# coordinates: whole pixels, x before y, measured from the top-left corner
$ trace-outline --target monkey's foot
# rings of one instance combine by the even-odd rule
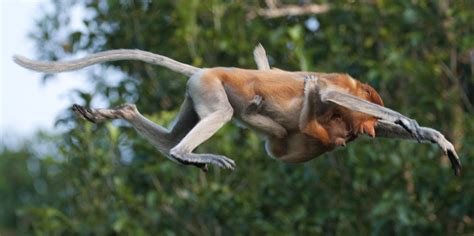
[[[116,119],[124,119],[128,120],[133,118],[138,114],[138,110],[134,104],[127,104],[117,107],[113,109],[98,109],[88,108],[75,104],[74,103],[72,110],[81,117],[91,122],[96,123],[102,122],[107,120]]]
[[[346,145],[346,139],[344,138],[339,138],[341,137],[335,139],[335,144],[336,146],[340,146],[345,147]]]
[[[208,166],[207,164],[199,163],[194,163],[178,160],[181,164],[187,165],[191,165],[196,167],[200,169],[204,172],[208,172]]]
[[[255,95],[251,102],[251,104],[253,104],[257,106],[261,105],[263,97],[262,99],[262,96],[258,95]]]
[[[250,103],[247,108],[246,108],[244,113],[247,114],[255,114],[259,112],[261,108],[262,104],[262,100],[263,100],[262,96],[258,95],[255,95],[253,99],[250,102]]]
[[[236,166],[234,161],[226,157],[221,155],[209,154],[205,154],[185,153],[187,154],[176,152],[178,151],[171,150],[170,152],[171,156],[181,163],[187,165],[194,165],[206,171],[208,170],[206,164],[212,164],[225,169],[234,170]]]

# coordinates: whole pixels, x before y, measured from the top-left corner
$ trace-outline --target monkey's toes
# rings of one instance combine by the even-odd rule
[[[455,176],[459,176],[461,175],[461,171],[462,167],[459,158],[454,150],[448,150],[448,156],[453,168]]]
[[[76,114],[85,119],[93,123],[95,123],[99,121],[98,117],[96,117],[93,113],[93,111],[89,108],[84,107],[76,104],[74,104],[72,108],[72,109]]]
[[[139,113],[137,108],[135,104],[124,104],[122,105],[117,107],[112,110],[114,110],[114,114],[118,116],[128,120],[132,119],[137,116],[138,112]]]
[[[262,96],[258,95],[254,95],[256,96],[252,99],[251,103],[256,105],[260,105],[261,104],[263,99]]]
[[[212,164],[218,167],[231,170],[235,169],[236,165],[234,161],[222,155],[208,154],[183,153],[178,150],[172,150],[170,151],[170,155],[176,160],[181,163],[185,165],[193,165],[205,171],[207,170],[207,164]]]
[[[336,138],[335,141],[336,146],[340,146],[344,147],[346,146],[346,142],[345,138]]]

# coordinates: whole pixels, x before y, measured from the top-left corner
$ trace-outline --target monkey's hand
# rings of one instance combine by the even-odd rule
[[[405,117],[401,117],[394,122],[394,123],[399,125],[403,127],[406,130],[420,143],[421,141],[421,134],[420,127],[416,120],[407,118]]]
[[[249,105],[245,110],[245,114],[254,114],[258,113],[261,109],[262,105],[262,100],[263,100],[262,96],[258,95],[255,95],[253,99],[251,100]]]
[[[304,77],[304,93],[307,99],[308,98],[313,98],[313,96],[315,96],[319,94],[320,87],[321,85],[319,80],[318,77],[317,77],[313,75],[308,75]]]
[[[461,172],[461,164],[460,160],[452,143],[447,140],[440,132],[434,129],[426,127],[418,127],[421,142],[428,143],[428,142],[437,144],[441,148],[445,155],[449,157],[453,169],[456,176],[459,176]],[[380,120],[376,126],[376,137],[395,138],[406,139],[411,140],[415,139],[411,133],[410,133],[400,125],[397,125],[391,122],[383,120]]]
[[[439,147],[443,150],[444,154],[448,156],[455,174],[456,176],[460,176],[461,172],[461,163],[459,158],[452,143],[447,140],[441,133],[436,130],[429,128],[423,127],[419,129],[420,131],[421,138],[432,142],[438,144]]]

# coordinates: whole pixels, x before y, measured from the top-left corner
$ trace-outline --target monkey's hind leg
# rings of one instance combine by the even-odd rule
[[[138,113],[136,106],[133,104],[127,104],[111,109],[96,109],[84,107],[74,104],[72,110],[77,114],[83,118],[91,122],[96,123],[104,122],[104,121],[116,119],[130,119]]]
[[[213,164],[226,169],[234,169],[235,165],[234,161],[222,155],[206,154],[197,154],[192,152],[196,147],[210,138],[215,133],[226,123],[232,119],[233,115],[233,109],[229,101],[221,81],[214,77],[209,76],[203,75],[194,75],[188,82],[188,92],[193,102],[195,110],[201,119],[181,141],[174,147],[170,150],[170,154],[176,159],[186,164],[190,163]]]
[[[186,164],[175,159],[169,154],[169,150],[179,142],[191,129],[198,122],[199,118],[193,108],[192,103],[188,97],[186,97],[182,105],[179,113],[172,128],[168,129],[156,124],[145,117],[141,115],[134,104],[129,104],[110,109],[97,109],[87,108],[77,105],[73,105],[73,111],[85,119],[95,123],[102,122],[113,119],[123,119],[129,122],[137,132],[148,140],[165,155],[172,160],[179,163]],[[207,171],[207,166],[204,164],[192,164],[205,171]]]
[[[122,119],[128,121],[140,134],[146,138],[161,151],[166,154],[173,144],[172,138],[169,134],[170,132],[166,129],[152,122],[140,114],[134,104],[127,104],[111,109],[106,109],[102,108],[100,109],[88,108],[77,105],[73,105],[73,111],[75,112],[83,118],[93,123],[97,123],[115,119]]]

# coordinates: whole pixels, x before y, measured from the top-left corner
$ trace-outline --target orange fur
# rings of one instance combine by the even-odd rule
[[[333,135],[331,132],[331,138],[329,133],[333,130],[328,129],[322,125],[316,120],[312,120],[303,128],[302,132],[320,141],[325,145],[331,145]]]
[[[206,76],[216,76],[223,82],[226,87],[230,87],[244,97],[245,99],[250,100],[257,94],[258,94],[264,98],[271,98],[278,102],[284,103],[292,98],[299,96],[302,96],[304,87],[303,80],[299,79],[299,76],[291,72],[279,71],[268,71],[248,70],[236,68],[226,69],[228,68],[212,68],[207,72]]]
[[[290,109],[295,109],[294,105],[291,101],[296,98],[302,98],[304,91],[304,84],[303,75],[314,74],[327,85],[374,103],[378,104],[383,106],[383,102],[377,92],[371,87],[352,78],[348,74],[328,73],[291,72],[279,70],[269,70],[263,71],[234,68],[213,68],[207,70],[203,77],[213,78],[217,78],[223,83],[225,88],[233,91],[243,100],[238,102],[248,102],[256,95],[261,95],[266,104],[272,104],[275,109],[280,109],[283,111]],[[318,108],[315,117],[300,131],[319,141],[325,150],[334,148],[336,146],[345,145],[347,141],[352,141],[359,133],[364,133],[374,137],[377,118],[347,109],[336,105],[321,103]],[[207,82],[206,78],[202,79]]]
[[[349,93],[353,95],[361,98],[370,102],[383,106],[383,101],[375,90],[367,84],[364,84],[352,78],[348,75],[340,75],[336,76],[333,76],[329,79],[332,84],[344,89]],[[340,112],[344,118],[348,129],[348,135],[353,136],[362,133],[375,137],[375,127],[377,118],[361,113],[338,107],[333,109],[341,110]],[[336,137],[343,138],[337,134],[332,134]]]

